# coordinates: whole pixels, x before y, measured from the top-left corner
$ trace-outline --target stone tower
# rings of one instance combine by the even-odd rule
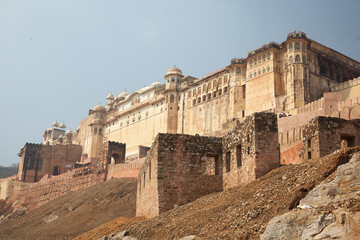
[[[100,151],[102,150],[103,136],[103,132],[105,124],[106,111],[105,107],[104,107],[100,105],[96,105],[93,110],[89,110],[89,119],[88,123],[90,131],[90,133],[88,137],[85,142],[85,151],[83,152],[87,152],[90,159],[93,159],[99,157]]]
[[[164,78],[166,81],[166,87],[164,93],[166,97],[167,119],[168,117],[167,126],[167,133],[177,133],[178,113],[177,115],[179,105],[180,97],[180,93],[179,93],[181,82],[182,77],[183,79],[182,71],[179,69],[175,67],[171,68],[170,68]]]

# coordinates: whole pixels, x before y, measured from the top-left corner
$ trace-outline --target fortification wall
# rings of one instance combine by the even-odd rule
[[[25,207],[30,211],[48,202],[53,199],[63,195],[68,192],[73,191],[81,190],[89,187],[104,181],[105,179],[105,172],[93,173],[89,172],[80,174],[74,170],[73,171],[62,174],[58,176],[53,176],[50,178],[45,177],[38,182],[34,183],[28,183],[17,181],[14,182],[14,190],[10,201],[20,200],[14,208]]]
[[[262,112],[260,113],[256,113],[246,118],[243,123],[239,125],[223,137],[223,153],[222,157],[223,163],[223,188],[225,189],[250,182],[264,175],[273,169],[280,166],[279,158],[280,150],[278,139],[277,118],[275,114]]]
[[[144,163],[146,158],[139,158],[141,159],[134,160],[128,163],[112,164],[108,165],[107,174],[107,179],[116,178],[126,178],[124,177],[138,178],[138,175],[141,168]]]

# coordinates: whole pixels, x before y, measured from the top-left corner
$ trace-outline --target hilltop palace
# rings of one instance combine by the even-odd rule
[[[356,119],[360,118],[360,77],[360,63],[307,37],[305,33],[297,31],[288,34],[286,40],[281,43],[271,42],[249,52],[246,58],[233,58],[228,65],[200,78],[185,75],[178,67],[170,68],[164,76],[165,83],[155,82],[130,94],[124,91],[115,97],[112,93],[108,94],[106,107],[99,105],[90,110],[87,118],[82,120],[78,129],[73,132],[55,122],[52,127],[45,130],[42,144],[26,144],[19,154],[21,158],[17,181],[31,183],[51,180],[51,175],[64,175],[70,172],[75,176],[76,169],[89,166],[97,167],[98,174],[106,173],[104,178],[131,176],[139,178],[137,208],[138,215],[153,216],[161,212],[210,192],[217,191],[255,179],[281,164],[298,163],[309,159],[323,156],[329,147],[325,139],[316,129],[320,128],[329,135],[335,150],[340,147],[359,145],[360,123]],[[198,194],[181,192],[184,199],[173,200],[170,195],[166,197],[166,189],[174,189],[164,181],[169,177],[168,182],[186,172],[185,178],[193,180],[199,174],[214,177],[201,180],[197,178],[202,187],[192,186]],[[165,158],[165,153],[172,158],[172,164],[168,165]],[[328,129],[331,124],[335,124],[337,131]],[[156,201],[149,208],[148,201]],[[289,116],[279,118],[283,112]],[[158,196],[152,200],[149,196]],[[182,187],[177,185],[177,192]],[[167,176],[170,171],[173,177]],[[183,184],[191,184],[189,180]],[[18,190],[17,195],[23,194]]]

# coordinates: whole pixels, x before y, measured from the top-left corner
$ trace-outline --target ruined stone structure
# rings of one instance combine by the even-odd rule
[[[279,148],[277,132],[277,119],[274,113],[255,113],[245,119],[244,123],[240,124],[232,131],[222,138],[194,136],[179,134],[159,134],[150,150],[138,177],[137,202],[137,216],[152,217],[180,205],[185,204],[207,194],[250,182],[264,175],[271,170],[280,166],[279,159]]]
[[[149,151],[145,162],[139,173],[137,193],[137,215],[142,216],[154,216],[173,208],[178,205],[182,205],[192,201],[204,195],[214,192],[222,190],[221,164],[222,143],[221,138],[196,136],[177,134],[159,134]]]
[[[230,187],[248,183],[266,174],[271,170],[280,166],[279,157],[280,159],[280,148],[278,142],[278,138],[277,119],[275,114],[267,113],[256,113],[248,117],[244,121],[223,137],[223,174],[224,190]]]
[[[303,135],[303,147],[300,152],[301,158],[304,161],[306,161],[313,158],[318,159],[333,152],[338,149],[349,147],[352,147],[360,145],[360,119],[352,120],[345,120],[340,118],[326,117],[320,116],[315,118],[310,121],[304,126]]]

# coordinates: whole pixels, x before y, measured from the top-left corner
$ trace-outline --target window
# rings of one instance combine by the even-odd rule
[[[293,51],[293,45],[291,44],[289,44],[289,51]]]
[[[236,153],[237,167],[238,167],[242,166],[241,151],[241,145],[237,145],[236,148]]]
[[[266,72],[264,67],[262,70],[263,74]]]
[[[226,86],[224,89],[224,94],[227,93],[228,88]]]
[[[198,87],[198,94],[201,94],[201,87]]]
[[[252,73],[250,73],[249,78],[252,78]]]
[[[213,92],[213,98],[217,97],[216,96],[216,92]]]
[[[289,63],[293,63],[293,56],[290,56],[289,59]]]
[[[295,44],[295,50],[300,50],[300,44],[301,43],[297,42]]]
[[[196,96],[196,89],[194,89],[193,92],[193,96]]]
[[[230,170],[230,168],[231,154],[229,150],[226,154],[226,172],[229,172]]]
[[[296,55],[295,60],[296,63],[299,63],[300,61],[300,55]]]
[[[270,53],[267,54],[267,59],[270,60]]]
[[[211,90],[211,82],[209,82],[208,85],[207,89],[209,90],[207,91]]]
[[[206,92],[206,85],[203,85],[203,92]]]
[[[255,70],[254,75],[254,77],[256,77],[256,73],[257,74]]]
[[[261,72],[259,68],[258,71],[258,75],[261,75]]]
[[[203,95],[203,102],[207,101],[206,100],[206,95]]]
[[[221,86],[222,84],[222,79],[221,77],[218,81],[218,86]]]
[[[170,103],[174,103],[175,99],[174,101],[175,98],[173,94],[171,94],[170,99]]]
[[[309,138],[307,141],[308,148],[311,148],[311,140]]]
[[[211,93],[208,93],[208,100],[212,99],[211,98]]]
[[[268,65],[267,67],[267,72],[271,71],[270,70],[270,67]]]
[[[201,103],[201,99],[202,98],[198,97],[198,103]]]
[[[222,94],[222,89],[219,89],[219,96],[223,95]]]
[[[197,105],[196,104],[196,99],[193,99],[193,106]]]
[[[309,151],[308,154],[308,158],[310,161],[311,157],[311,151]]]

